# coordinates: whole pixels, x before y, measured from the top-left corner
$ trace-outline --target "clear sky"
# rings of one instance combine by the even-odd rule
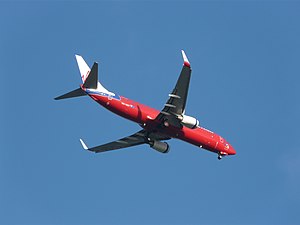
[[[264,225],[300,225],[300,151],[299,147],[300,135],[300,87],[300,1],[234,1],[194,2],[124,1],[102,2],[90,1],[41,2],[33,1],[24,2],[0,1],[0,60],[1,72],[0,185],[0,224],[11,225],[44,225],[149,224]],[[91,146],[102,144],[134,133],[140,129],[138,125],[117,116],[102,108],[87,97],[58,101],[52,98],[78,87],[80,78],[74,54],[81,54],[91,66],[94,61],[99,61],[99,78],[106,88],[119,94],[161,110],[176,81],[182,66],[181,49],[185,50],[193,68],[186,113],[198,118],[203,126],[221,135],[235,147],[237,155],[218,161],[216,155],[178,140],[170,140],[171,153],[163,155],[145,145],[102,154],[95,154],[82,150],[78,138],[82,138]]]

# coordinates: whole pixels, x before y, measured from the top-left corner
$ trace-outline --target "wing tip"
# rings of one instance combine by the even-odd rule
[[[83,149],[88,150],[89,149],[82,139],[79,139],[83,148]]]
[[[188,67],[190,67],[190,63],[184,51],[185,50],[181,50],[182,56],[184,61],[184,65]]]
[[[78,54],[75,54],[75,55],[76,60],[80,60],[78,59],[83,57],[82,56]]]

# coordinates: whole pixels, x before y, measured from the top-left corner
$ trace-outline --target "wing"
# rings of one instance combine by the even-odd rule
[[[154,140],[152,139],[159,140],[165,140],[170,139],[169,137],[155,133],[150,133],[144,130],[142,130],[130,136],[125,137],[116,141],[111,142],[106,144],[90,148],[89,149],[85,143],[84,143],[82,139],[80,139],[80,141],[84,149],[87,150],[92,151],[96,153],[119,149],[144,144],[149,142],[149,140]]]
[[[157,117],[156,119],[160,121],[166,121],[166,120],[172,125],[177,127],[181,127],[181,124],[179,119],[177,118],[179,117],[183,114],[184,114],[188,92],[191,74],[191,69],[190,64],[183,50],[182,51],[182,55],[184,60],[184,64],[179,77],[177,81],[176,85],[171,94],[169,94],[169,98],[163,109]]]

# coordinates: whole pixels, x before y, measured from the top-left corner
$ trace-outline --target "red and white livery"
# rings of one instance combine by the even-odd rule
[[[169,153],[169,144],[164,141],[174,138],[180,139],[196,146],[218,154],[218,160],[224,156],[237,154],[234,149],[225,139],[213,132],[200,126],[199,121],[195,118],[185,114],[185,109],[191,74],[191,68],[189,60],[182,49],[182,54],[184,62],[181,72],[175,87],[169,95],[169,98],[161,111],[152,108],[111,92],[104,88],[98,80],[98,63],[94,62],[91,70],[82,57],[76,54],[76,57],[83,84],[77,89],[54,99],[56,100],[88,95],[99,104],[116,114],[139,124],[143,129],[131,135],[115,141],[102,145],[90,148],[80,138],[80,141],[84,149],[97,153],[129,147],[143,144],[147,144],[152,148],[162,153]]]

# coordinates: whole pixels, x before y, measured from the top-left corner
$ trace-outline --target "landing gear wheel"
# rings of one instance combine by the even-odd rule
[[[164,121],[164,125],[165,127],[169,127],[169,123],[166,119],[166,121]]]
[[[222,159],[222,155],[220,154],[218,154],[218,159],[221,160]]]

